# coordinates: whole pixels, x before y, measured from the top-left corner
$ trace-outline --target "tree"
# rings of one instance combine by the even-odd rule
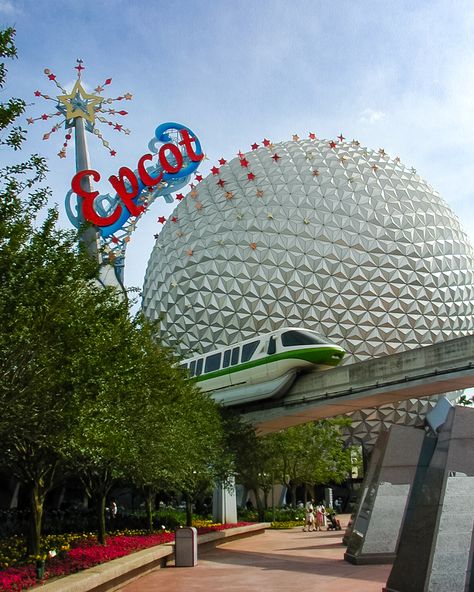
[[[315,484],[334,482],[339,483],[346,479],[351,469],[351,449],[344,447],[344,440],[341,429],[351,420],[343,419],[328,419],[297,426],[266,436],[271,442],[276,455],[275,460],[275,467],[280,479],[287,487],[291,494],[292,505],[296,507],[296,490],[298,486],[313,488]]]

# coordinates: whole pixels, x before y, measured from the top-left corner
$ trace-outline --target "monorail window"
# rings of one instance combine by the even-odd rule
[[[223,368],[227,368],[230,364],[231,350],[226,350],[223,355],[223,362],[222,364]]]
[[[276,353],[276,340],[274,336],[270,337],[269,343],[267,351],[268,354],[271,355]]]
[[[243,345],[242,349],[242,353],[241,362],[244,362],[249,361],[257,348],[260,342],[258,340],[253,342]]]
[[[207,373],[215,371],[220,369],[221,355],[221,353],[217,353],[206,357],[205,368],[205,373]]]
[[[322,337],[314,336],[316,335],[308,333],[301,331],[293,330],[282,333],[282,344],[287,347],[290,346],[309,345],[320,344],[318,345],[326,344],[328,341],[324,341]]]
[[[189,368],[190,375],[193,376],[195,375],[196,361],[197,360],[192,360],[194,361],[191,361]]]
[[[195,375],[198,376],[202,374],[203,362],[203,358],[199,358],[197,361],[196,366],[196,371]]]
[[[238,364],[239,360],[239,356],[240,348],[238,347],[232,349],[231,360],[231,365],[235,365]]]

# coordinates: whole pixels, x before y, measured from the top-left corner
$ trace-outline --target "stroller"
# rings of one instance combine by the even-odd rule
[[[333,531],[341,530],[342,528],[340,522],[336,517],[335,513],[329,513],[327,516],[328,520],[328,524],[327,529],[329,531],[335,530]]]

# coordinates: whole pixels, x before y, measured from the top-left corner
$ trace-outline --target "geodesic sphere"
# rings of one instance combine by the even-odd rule
[[[162,338],[185,355],[195,351],[203,352],[285,326],[303,327],[321,332],[347,350],[346,363],[400,351],[468,334],[474,330],[474,252],[452,211],[441,198],[415,171],[383,153],[365,149],[357,143],[301,140],[260,147],[216,168],[192,190],[174,211],[175,222],[168,220],[157,240],[148,264],[143,293],[143,309],[148,318],[161,320]]]

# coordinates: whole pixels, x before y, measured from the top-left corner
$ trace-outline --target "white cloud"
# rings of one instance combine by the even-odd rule
[[[360,113],[359,118],[360,122],[366,124],[373,124],[385,118],[385,112],[375,110],[370,108],[366,108]]]
[[[9,0],[0,0],[0,13],[2,14],[9,15],[18,14],[22,11]]]

